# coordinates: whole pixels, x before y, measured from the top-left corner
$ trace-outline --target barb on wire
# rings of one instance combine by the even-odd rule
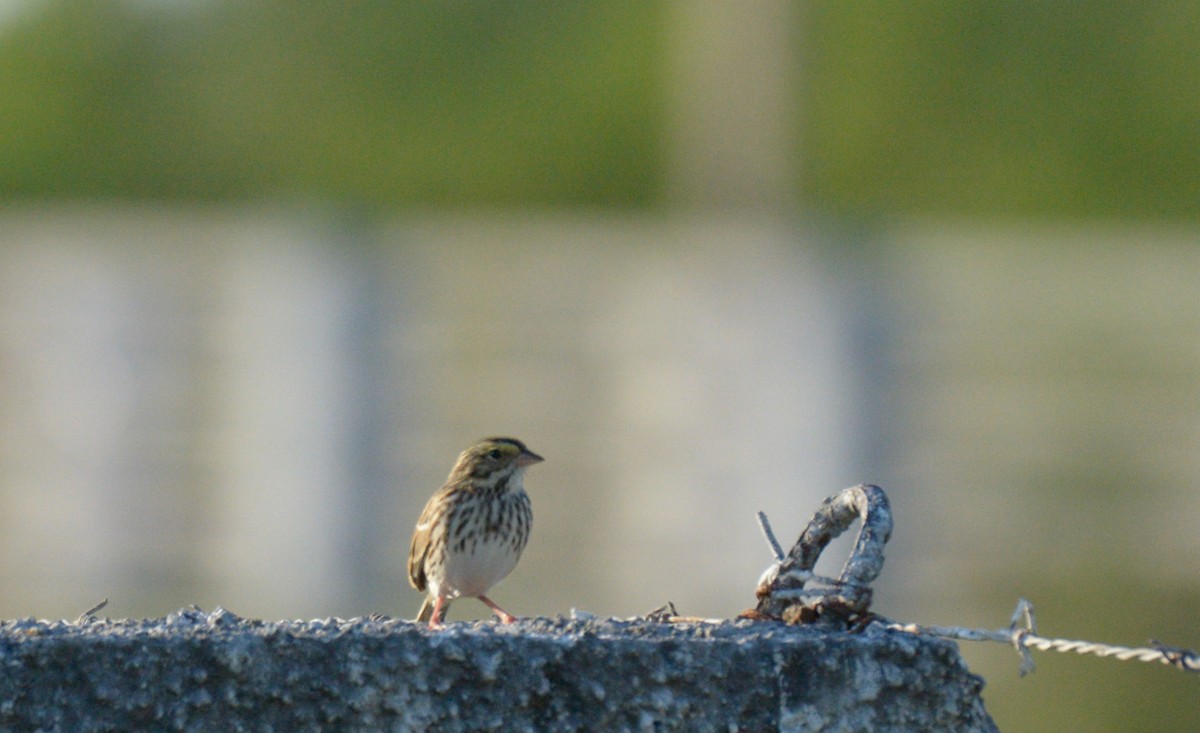
[[[761,510],[757,512],[757,517],[760,528],[766,540],[770,546],[774,557],[777,563],[782,562],[786,557],[782,547],[772,529],[766,514]]]
[[[108,605],[109,599],[105,598],[87,610],[82,613],[78,618],[76,622],[77,625],[81,625],[99,611]]]
[[[1026,599],[1019,599],[1009,628],[994,631],[962,628],[890,623],[886,628],[913,633],[926,634],[967,641],[993,641],[1013,645],[1021,656],[1019,674],[1023,676],[1033,671],[1035,667],[1030,650],[1068,652],[1115,658],[1125,661],[1159,662],[1188,672],[1200,672],[1200,654],[1193,650],[1168,646],[1152,640],[1152,647],[1129,647],[1082,641],[1043,637],[1037,634],[1033,606]]]

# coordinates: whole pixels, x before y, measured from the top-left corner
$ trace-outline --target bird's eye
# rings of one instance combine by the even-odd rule
[[[496,460],[500,458],[502,454],[499,449],[493,449],[487,454],[491,459]]]

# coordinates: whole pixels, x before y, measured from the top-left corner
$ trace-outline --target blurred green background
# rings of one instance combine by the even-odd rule
[[[379,346],[408,366],[374,377],[407,427],[367,481],[379,508],[405,479],[397,536],[348,531],[362,556],[394,555],[349,584],[344,606],[255,606],[198,570],[129,580],[125,602],[101,583],[74,589],[29,559],[21,528],[45,523],[25,463],[58,450],[52,440],[31,443],[23,406],[31,381],[3,387],[6,615],[68,615],[112,594],[114,615],[161,614],[196,600],[246,613],[366,613],[416,603],[400,580],[408,526],[465,441],[508,427],[472,417],[505,415],[506,405],[477,408],[483,394],[513,390],[526,354],[540,375],[513,430],[548,458],[542,481],[584,487],[582,504],[555,504],[529,475],[544,537],[564,543],[523,563],[558,584],[512,576],[528,614],[564,612],[572,605],[627,616],[688,595],[669,569],[626,599],[594,590],[604,542],[570,546],[582,517],[625,527],[626,568],[691,541],[710,547],[712,522],[742,512],[747,522],[723,531],[765,564],[751,515],[767,508],[782,535],[794,534],[821,496],[862,480],[890,489],[899,524],[876,604],[879,612],[908,622],[1003,627],[1019,595],[1034,600],[1044,634],[1118,643],[1200,645],[1197,473],[1200,429],[1200,4],[1171,2],[370,3],[8,0],[0,8],[0,229],[8,294],[0,305],[0,366],[20,374],[26,326],[48,345],[73,317],[23,312],[19,285],[37,302],[67,264],[33,265],[36,248],[83,242],[70,265],[90,272],[81,282],[164,283],[137,302],[152,309],[178,290],[231,282],[233,320],[279,301],[255,276],[229,280],[273,236],[283,242],[260,271],[309,272],[305,243],[314,237],[356,252],[342,281],[295,285],[303,293],[330,290],[334,305],[374,277],[399,281],[353,307],[408,316]],[[1200,727],[1196,679],[1158,666],[1038,654],[1038,673],[1019,681],[1011,650],[964,646],[969,664],[989,681],[984,698],[1002,730],[1187,730]],[[792,369],[833,401],[809,406],[836,441],[837,464],[808,474],[799,436],[770,427],[771,398],[753,403],[720,388]],[[608,475],[670,483],[644,468],[683,464],[722,487],[653,510],[652,525],[603,504]],[[162,558],[206,553],[202,510],[221,440],[189,446],[184,509]],[[192,386],[221,380],[188,364],[226,331],[204,327],[186,338],[150,318],[150,338],[116,333],[128,353],[181,338],[172,378]],[[682,613],[735,614],[757,575],[735,562],[730,576],[704,574],[732,595],[702,594]],[[222,399],[248,403],[301,359],[281,358]],[[799,507],[754,494],[747,476],[807,487]],[[162,399],[192,434],[222,423],[209,408]],[[632,385],[622,407],[581,408],[579,396],[620,380]],[[691,390],[712,396],[695,435],[670,413],[691,405]],[[808,305],[806,293],[821,293],[814,321],[777,324],[770,313]],[[71,294],[78,308],[123,301],[100,288]],[[63,399],[61,422],[77,427],[86,389]],[[786,359],[816,343],[826,376]],[[680,329],[691,339],[659,361],[647,356]],[[85,551],[119,559],[138,555],[128,541]],[[764,424],[767,437],[746,431],[744,465],[731,426]],[[278,315],[278,323],[321,321],[321,307]],[[221,299],[206,294],[180,308],[208,314]],[[47,346],[34,372],[49,375],[62,360]],[[228,329],[255,342],[270,348],[272,331]],[[161,465],[139,503],[175,474]],[[373,325],[359,341],[351,328],[351,349],[375,349]],[[129,447],[129,461],[175,453]],[[123,253],[88,242],[94,228]],[[563,326],[532,325],[565,309]]]
[[[8,198],[85,196],[192,201],[294,196],[380,207],[440,205],[662,207],[670,204],[664,185],[668,10],[662,3],[358,3],[335,8],[324,4],[185,0],[110,2],[8,0],[1,56],[0,189]],[[1200,199],[1198,123],[1200,116],[1200,5],[1168,2],[1122,3],[1101,0],[1084,6],[1047,2],[802,3],[792,9],[801,92],[795,96],[797,204],[819,211],[890,216],[1194,217]]]

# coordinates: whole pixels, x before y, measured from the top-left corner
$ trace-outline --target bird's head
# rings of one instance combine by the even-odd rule
[[[543,460],[543,458],[529,450],[521,441],[511,438],[501,437],[492,437],[478,441],[461,454],[450,479],[469,477],[488,486],[503,478],[511,476],[527,467]]]

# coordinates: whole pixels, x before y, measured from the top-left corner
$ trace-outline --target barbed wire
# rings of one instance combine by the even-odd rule
[[[1186,648],[1166,645],[1152,639],[1150,647],[1132,647],[1041,636],[1037,633],[1033,604],[1022,597],[1018,602],[1008,629],[990,630],[898,623],[876,616],[873,620],[892,630],[969,641],[991,641],[1012,645],[1020,656],[1019,673],[1022,677],[1036,669],[1030,649],[1110,657],[1123,661],[1158,662],[1187,672],[1200,672],[1200,653]],[[809,570],[796,568],[787,571],[788,577],[799,582],[798,587],[781,588],[776,581],[780,575],[785,556],[764,512],[759,511],[757,515],[759,526],[772,551],[774,562],[759,580],[759,597],[768,596],[779,604],[797,603],[810,608],[818,607],[824,598],[837,597],[845,593],[845,586],[855,584],[852,579],[844,577],[835,579],[816,575]],[[824,587],[804,586],[808,581],[814,581]]]
[[[1046,651],[1092,655],[1100,657],[1113,657],[1122,661],[1159,662],[1184,671],[1200,672],[1200,656],[1197,652],[1152,641],[1150,647],[1131,647],[1084,641],[1044,637],[1037,634],[1032,603],[1022,598],[1018,602],[1013,615],[1013,623],[1008,629],[986,630],[956,627],[926,626],[915,624],[885,623],[886,628],[912,633],[924,634],[967,641],[993,641],[1012,645],[1021,656],[1019,674],[1023,677],[1036,668],[1029,648]]]

